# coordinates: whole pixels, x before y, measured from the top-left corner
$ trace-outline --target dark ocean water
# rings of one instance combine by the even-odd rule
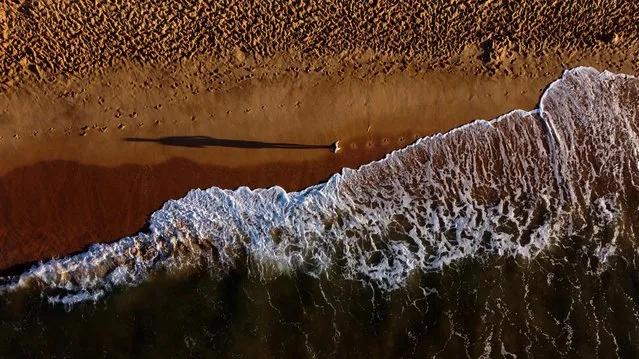
[[[0,356],[17,357],[578,357],[637,357],[639,280],[635,234],[639,202],[639,79],[578,67],[548,87],[537,111],[515,111],[489,122],[480,120],[445,134],[424,138],[382,160],[333,176],[327,183],[291,194],[280,189],[194,190],[180,200],[169,201],[150,218],[150,230],[112,244],[92,246],[87,252],[35,266],[20,276],[2,279],[0,303]]]

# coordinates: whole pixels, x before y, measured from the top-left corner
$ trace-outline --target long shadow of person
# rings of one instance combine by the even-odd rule
[[[215,138],[208,136],[168,136],[170,137],[150,138],[126,138],[123,140],[130,142],[151,142],[169,146],[189,147],[194,148],[217,147],[249,148],[262,149],[270,148],[291,149],[325,149],[334,150],[334,144],[330,145],[316,145],[285,143],[276,143],[257,141],[242,140],[222,139]]]

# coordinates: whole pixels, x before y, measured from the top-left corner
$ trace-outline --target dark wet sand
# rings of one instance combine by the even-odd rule
[[[160,208],[166,200],[180,198],[191,189],[215,186],[223,188],[235,188],[241,186],[256,188],[278,185],[289,191],[299,190],[323,181],[344,167],[355,167],[379,158],[397,146],[383,145],[380,140],[378,145],[370,149],[357,151],[346,149],[336,154],[327,149],[317,149],[326,154],[316,161],[290,162],[276,162],[268,164],[235,168],[199,164],[183,158],[176,158],[154,165],[131,164],[112,167],[82,164],[68,161],[48,161],[14,169],[0,178],[0,240],[0,268],[7,272],[18,271],[23,268],[23,264],[80,251],[93,243],[113,241],[144,229],[151,213]],[[205,153],[215,149],[203,149]]]

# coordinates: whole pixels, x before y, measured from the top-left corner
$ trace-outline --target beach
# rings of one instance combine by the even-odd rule
[[[636,356],[637,329],[636,210],[639,196],[637,102],[639,90],[639,2],[520,1],[208,1],[12,0],[0,3],[0,338],[0,356],[225,357],[489,357],[493,355],[537,357],[605,355]]]

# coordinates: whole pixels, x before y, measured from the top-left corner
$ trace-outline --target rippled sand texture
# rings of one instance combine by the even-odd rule
[[[184,60],[207,55],[229,58],[237,64],[237,77],[261,76],[252,72],[259,64],[281,54],[305,60],[303,71],[331,71],[331,62],[365,62],[382,59],[373,72],[385,72],[411,63],[424,68],[453,67],[470,58],[488,64],[492,71],[512,72],[522,65],[510,63],[517,55],[530,56],[540,63],[549,55],[557,60],[570,58],[572,52],[617,46],[628,49],[636,43],[639,27],[631,14],[639,13],[639,5],[633,1],[608,1],[604,7],[595,2],[563,1],[526,1],[520,2],[472,1],[455,4],[444,1],[424,2],[400,1],[315,1],[311,2],[249,1],[188,2],[126,1],[122,2],[82,1],[49,3],[27,0],[2,4],[3,51],[0,55],[0,83],[8,87],[23,79],[25,71],[38,78],[65,77],[89,74],[126,60],[152,64],[178,64]],[[200,74],[214,85],[222,74],[207,71],[205,62]],[[635,46],[630,57],[638,55]]]

